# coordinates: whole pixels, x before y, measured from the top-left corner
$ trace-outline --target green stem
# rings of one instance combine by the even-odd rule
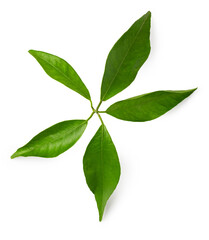
[[[97,111],[97,114],[102,124],[103,126],[104,124],[104,123],[99,113]]]
[[[96,112],[98,112],[98,110],[102,103],[102,101],[101,99],[96,109]]]
[[[94,115],[95,111],[94,110],[86,121],[89,121],[92,117]]]
[[[98,110],[102,103],[102,100],[100,100],[100,101],[95,111],[95,108],[94,110],[93,104],[90,98],[90,101],[91,107],[93,111],[89,117],[86,121],[89,121],[92,117],[94,114],[95,112],[97,114],[103,126],[104,124],[104,123],[99,113],[103,113],[104,112],[105,114],[105,111],[98,111]]]
[[[98,113],[106,113],[106,111],[98,111]]]
[[[93,106],[92,100],[90,98],[90,102],[92,110],[95,111],[94,107]]]

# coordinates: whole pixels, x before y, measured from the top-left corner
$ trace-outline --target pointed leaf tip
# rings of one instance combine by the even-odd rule
[[[87,184],[90,189],[95,196],[96,201],[99,214],[99,221],[102,221],[104,210],[107,202],[109,198],[115,189],[118,183],[120,176],[120,165],[116,149],[108,132],[104,124],[102,124],[92,139],[87,147],[86,151],[83,158],[83,168]]]
[[[101,100],[105,101],[122,91],[130,85],[134,80],[139,70],[148,58],[151,49],[150,44],[150,34],[151,16],[151,12],[149,11],[141,17],[127,30],[115,44],[111,50],[107,58],[102,82],[101,91]]]
[[[88,122],[85,120],[69,120],[62,122],[58,123],[43,131],[30,140],[27,144],[17,150],[11,157],[12,159],[16,157],[23,156],[25,157],[30,156],[44,157],[49,158],[56,157],[70,148],[77,142],[82,135],[86,128]]]
[[[178,104],[191,95],[197,88],[187,90],[169,91],[171,90],[165,91],[158,91],[145,94],[117,102],[111,105],[106,111],[106,113],[122,120],[130,121],[139,122],[149,121],[157,118],[161,116],[173,108]]]
[[[13,159],[17,157],[16,155],[16,151],[14,154],[12,154],[10,158]]]
[[[45,52],[33,50],[29,50],[28,52],[36,59],[46,73],[52,78],[63,84],[69,88],[73,90],[89,100],[91,99],[90,94],[88,90],[83,82],[77,73],[69,63],[68,63],[63,59],[59,57]]]

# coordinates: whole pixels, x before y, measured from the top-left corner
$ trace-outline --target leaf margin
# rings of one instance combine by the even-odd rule
[[[103,122],[102,123],[90,141],[87,147],[83,157],[83,169],[87,186],[88,186],[92,193],[94,194],[97,205],[98,210],[99,214],[99,221],[101,222],[103,217],[104,211],[107,203],[109,199],[114,192],[118,184],[120,178],[121,170],[119,159],[117,152],[117,151],[110,135],[106,127]],[[95,185],[93,188],[91,185],[89,180],[87,176],[87,171],[86,164],[87,160],[86,159],[86,155],[87,155],[92,143],[94,143],[95,139],[100,132],[101,131],[102,131],[102,135],[104,134],[104,130],[106,130],[106,134],[107,134],[112,144],[112,146],[116,154],[117,162],[119,168],[118,169],[119,171],[118,178],[113,189],[112,189],[110,194],[106,200],[102,199],[102,203],[99,202],[99,197],[95,194],[98,194],[94,192],[98,189],[94,189]],[[103,198],[104,196],[102,192]]]
[[[89,91],[83,82],[78,74],[72,66],[65,60],[53,54],[42,51],[41,51],[30,49],[28,52],[35,58],[47,75],[49,76],[56,81],[61,83],[72,90],[76,92],[88,100],[91,101],[91,97]],[[53,58],[58,61],[58,60],[61,61],[68,66],[69,69],[71,69],[75,75],[79,84],[84,88],[82,89],[84,90],[80,91],[73,86],[68,86],[72,84],[71,81],[70,77],[68,76],[59,69],[60,68],[55,67],[50,63],[44,59],[39,56],[36,55],[38,54],[45,54],[47,57],[47,55]],[[60,75],[63,75],[69,82],[68,84],[63,82],[62,82],[49,74],[44,67],[43,64],[40,63],[40,60],[45,62],[57,71],[61,73]]]
[[[11,156],[11,159],[13,159],[17,157],[36,157],[49,158],[53,158],[58,156],[66,151],[75,145],[78,140],[80,139],[84,132],[87,126],[88,122],[87,120],[80,119],[76,119],[74,120],[68,120],[57,123],[49,127],[35,135],[33,138],[24,145],[16,150]],[[55,128],[62,125],[70,122],[71,123],[77,121],[82,121],[82,123],[78,126],[74,128],[72,132],[74,131],[74,129],[84,125],[84,128],[82,128],[82,132],[79,137],[75,138],[76,139],[74,143],[70,144],[71,145],[64,150],[59,153],[54,155],[46,156],[42,155],[42,157],[39,153],[39,155],[30,154],[30,151],[34,151],[34,150],[38,149],[38,148],[40,144],[43,139],[38,139],[41,137],[51,131]],[[48,139],[50,135],[48,135],[44,137]],[[35,148],[34,146],[33,148],[33,144],[35,141]],[[59,132],[57,130],[57,133],[53,133],[56,134]],[[46,143],[46,147],[47,145],[49,143]],[[67,138],[65,137],[64,137],[65,139]],[[36,143],[37,142],[38,140],[38,143]],[[32,143],[32,146],[29,145],[31,145]],[[29,148],[28,150],[26,149]]]
[[[151,50],[150,37],[151,18],[151,12],[149,11],[141,17],[132,24],[129,28],[116,42],[113,46],[108,55],[106,60],[105,67],[105,68],[102,81],[100,99],[101,101],[105,101],[113,97],[124,90],[129,86],[130,86],[133,81],[134,81],[136,77],[138,72],[143,65],[146,61],[149,56]],[[114,54],[113,57],[111,56],[115,50],[117,54],[117,50],[118,46],[123,40],[122,39],[126,37],[134,27],[144,16],[146,21],[148,18],[149,24],[149,28],[148,33],[149,31],[148,41],[149,49],[146,57],[143,62],[138,68],[138,69],[135,74],[135,75],[128,85],[122,88],[115,93],[110,96],[106,97],[107,94],[111,87],[110,85],[105,93],[103,93],[103,89],[105,84],[105,81],[108,81],[105,78],[108,71],[108,66],[112,60],[111,58],[114,58]],[[128,55],[128,53],[126,53],[124,59],[123,58],[122,63],[119,64],[119,68],[121,68],[121,67]],[[135,42],[136,38],[133,42],[131,48],[129,45],[128,52],[129,52]],[[117,70],[115,75],[114,77],[114,81],[115,79],[119,71],[120,70]],[[113,79],[111,82],[111,86],[113,83]],[[136,34],[137,35],[139,31],[139,29]],[[145,21],[142,23],[145,24]],[[141,31],[141,27],[140,25],[140,29]]]
[[[162,116],[163,115],[172,109],[188,97],[195,91],[198,89],[196,88],[192,88],[194,89],[182,90],[163,90],[147,93],[143,94],[133,97],[119,101],[114,103],[110,106],[104,112],[118,119],[126,121],[137,122],[143,122],[150,121]],[[145,120],[129,120],[118,116],[118,114],[113,115],[114,108],[115,108],[121,104],[128,103],[126,102],[131,101],[145,97],[154,93],[159,93],[157,92],[172,93],[180,93],[180,92],[184,93],[188,92],[188,95],[181,100],[177,103],[174,105],[169,109],[160,115],[151,119]]]

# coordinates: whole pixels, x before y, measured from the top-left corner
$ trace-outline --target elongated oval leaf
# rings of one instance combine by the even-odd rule
[[[149,41],[150,33],[150,24],[151,14],[152,13],[148,12],[135,22],[130,28],[116,43],[113,47],[108,56],[106,63],[105,70],[102,83],[101,92],[101,100],[103,101],[107,100],[123,90],[131,84],[134,80],[136,76],[138,71],[144,63],[148,57],[150,52],[150,39]]]
[[[120,175],[120,165],[117,153],[115,147],[109,134],[105,126],[102,124],[90,142],[86,150],[83,160],[83,166],[87,184],[88,186],[95,196],[99,213],[99,219],[101,222],[106,203],[116,187],[118,183]]]
[[[141,122],[152,120],[157,118],[164,114],[174,107],[194,92],[197,89],[190,89],[192,90],[170,91],[158,91],[137,96],[132,98],[117,102],[110,106],[105,112],[117,118],[128,121]]]
[[[43,131],[30,140],[26,145],[18,149],[10,158],[14,158],[20,156],[33,156],[44,157],[48,158],[55,157],[64,152],[74,145],[82,135],[87,125],[87,121],[85,120],[68,120],[70,121],[65,121],[58,123]]]
[[[51,54],[44,52],[32,50],[29,50],[29,52],[39,63],[47,74],[54,79],[63,84],[69,88],[75,91],[87,99],[90,100],[90,95],[88,90],[76,72],[72,67],[70,64],[69,64],[64,60],[63,59]]]

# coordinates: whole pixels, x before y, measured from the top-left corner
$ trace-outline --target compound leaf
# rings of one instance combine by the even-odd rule
[[[150,52],[150,26],[151,14],[152,13],[148,12],[139,19],[130,27],[128,31],[124,33],[120,39],[115,44],[109,54],[107,59],[101,89],[101,100],[103,101],[107,100],[123,90],[129,86],[134,80],[136,76],[138,71],[144,63],[148,57]]]
[[[33,50],[29,50],[29,52],[39,63],[47,74],[52,78],[63,84],[69,88],[75,91],[87,99],[90,100],[90,95],[88,90],[82,81],[79,76],[70,64],[69,64],[64,60],[63,59],[51,54],[45,52]]]
[[[88,186],[95,196],[99,213],[99,219],[101,222],[106,203],[116,187],[118,183],[120,175],[120,165],[116,149],[108,132],[104,124],[102,124],[92,139],[87,147],[83,160],[83,166],[87,184]]]
[[[189,90],[173,91],[158,91],[145,94],[141,95],[121,101],[115,103],[109,107],[106,111],[108,114],[120,119],[128,121],[141,122],[152,120],[157,118],[164,114],[174,107],[194,92],[197,88]]]
[[[85,120],[67,120],[69,121],[65,121],[58,123],[43,131],[30,140],[27,144],[17,150],[10,158],[14,158],[20,156],[33,156],[44,157],[48,158],[55,157],[64,152],[74,145],[82,135],[87,125],[87,121]]]

